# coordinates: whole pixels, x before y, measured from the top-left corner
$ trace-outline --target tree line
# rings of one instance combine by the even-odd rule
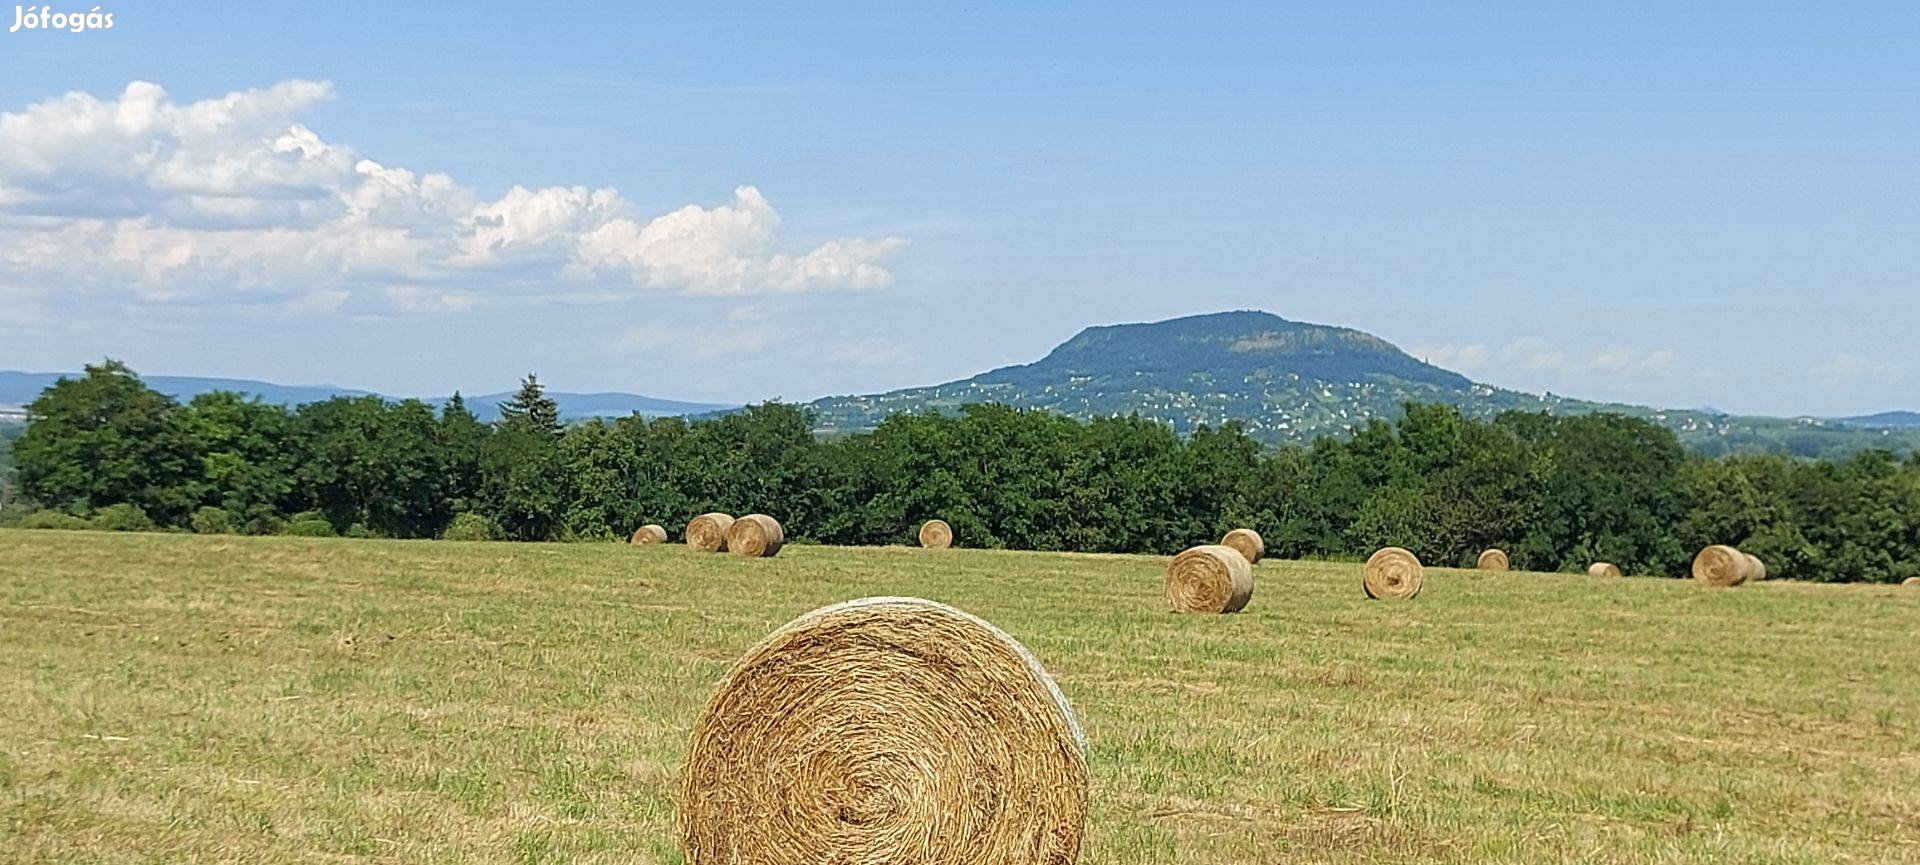
[[[1580,571],[1593,561],[1611,561],[1634,573],[1684,575],[1692,553],[1708,543],[1732,543],[1763,558],[1777,575],[1828,581],[1892,581],[1920,573],[1920,459],[1873,450],[1841,461],[1689,455],[1669,429],[1611,413],[1566,417],[1517,412],[1480,422],[1442,405],[1410,405],[1395,423],[1376,421],[1309,446],[1265,449],[1232,423],[1183,438],[1164,425],[1129,416],[1084,422],[1049,413],[973,404],[951,414],[896,414],[868,432],[821,440],[802,409],[773,402],[707,420],[626,418],[566,424],[532,375],[493,424],[481,423],[457,396],[439,410],[419,401],[347,396],[290,408],[225,393],[202,394],[183,404],[149,388],[124,364],[110,361],[48,388],[29,408],[30,422],[13,447],[17,490],[30,504],[9,504],[15,524],[233,532],[559,540],[616,540],[648,521],[676,530],[702,511],[765,512],[779,517],[791,538],[833,544],[911,543],[920,521],[937,516],[951,522],[962,545],[1042,550],[1170,553],[1243,525],[1262,532],[1271,555],[1357,559],[1386,544],[1412,548],[1430,565],[1466,565],[1485,547],[1502,547],[1522,569]]]

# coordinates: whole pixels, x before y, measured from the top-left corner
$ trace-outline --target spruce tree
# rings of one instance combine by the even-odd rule
[[[555,437],[561,432],[558,405],[545,394],[544,387],[538,382],[536,374],[528,373],[514,397],[499,405],[502,419],[501,423],[504,428],[511,430],[544,433]]]

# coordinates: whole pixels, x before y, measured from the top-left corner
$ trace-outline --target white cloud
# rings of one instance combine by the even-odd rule
[[[1816,365],[1812,370],[1817,376],[1834,382],[1884,384],[1898,383],[1905,378],[1906,369],[1902,365],[1886,361],[1873,359],[1849,352],[1837,352],[1825,361]]]
[[[1501,352],[1503,364],[1509,367],[1516,367],[1531,371],[1547,371],[1561,368],[1565,363],[1565,352],[1545,340],[1532,337],[1528,337],[1515,340]]]
[[[894,367],[910,362],[913,358],[912,352],[904,345],[894,340],[882,337],[855,338],[833,348],[830,359],[836,363],[864,367]]]
[[[1467,372],[1484,366],[1489,354],[1487,346],[1479,343],[1455,346],[1450,344],[1416,349],[1414,354],[1439,367],[1458,372]]]
[[[654,323],[635,326],[626,332],[620,342],[621,347],[632,353],[683,355],[703,360],[739,355],[757,354],[767,347],[777,329],[771,325],[731,323],[720,326],[679,326]]]
[[[1671,349],[1638,349],[1622,346],[1610,346],[1600,351],[1590,365],[1595,370],[1613,373],[1640,373],[1661,371],[1671,366],[1677,354]]]
[[[487,201],[449,176],[386,166],[319,137],[298,118],[333,94],[327,83],[296,80],[188,104],[176,103],[155,83],[133,82],[115,99],[72,93],[0,115],[0,283],[14,289],[129,297],[146,302],[317,301],[339,306],[347,295],[384,298],[399,309],[467,309],[476,294],[558,292],[611,298],[642,291],[735,295],[874,289],[891,283],[885,260],[906,245],[902,238],[845,238],[794,251],[776,242],[780,216],[755,186],[739,186],[730,202],[712,207],[690,205],[652,218],[640,214],[613,188],[517,186]]]

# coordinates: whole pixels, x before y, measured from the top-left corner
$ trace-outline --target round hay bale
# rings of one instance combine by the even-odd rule
[[[728,548],[727,543],[729,531],[736,519],[725,513],[713,512],[697,516],[688,523],[685,533],[685,542],[688,547],[698,552],[725,552]]]
[[[1902,583],[1903,587],[1914,588],[1920,588],[1920,576],[1913,576],[1905,579]]]
[[[1378,551],[1370,557],[1364,568],[1363,588],[1370,599],[1409,599],[1415,597],[1421,590],[1424,574],[1422,565],[1413,553],[1403,548],[1389,547]]]
[[[1596,562],[1590,566],[1587,572],[1589,576],[1608,578],[1619,578],[1623,576],[1621,569],[1615,564],[1608,562]]]
[[[668,539],[668,535],[664,527],[656,524],[648,524],[637,528],[630,538],[630,543],[636,545],[665,543]]]
[[[1228,532],[1219,544],[1229,547],[1241,553],[1249,564],[1258,563],[1264,556],[1265,550],[1263,538],[1255,531],[1249,528],[1237,528]]]
[[[1742,552],[1748,564],[1747,581],[1762,581],[1768,578],[1768,570],[1763,560],[1752,554]]]
[[[928,865],[1062,865],[1076,861],[1084,834],[1088,795],[1085,737],[1067,701],[1033,656],[1001,629],[950,606],[912,598],[869,598],[816,610],[784,626],[749,651],[724,678],[693,727],[678,811],[679,832],[687,865],[814,865],[818,863],[924,863]]]
[[[735,519],[727,534],[726,548],[735,555],[750,558],[763,558],[775,556],[784,545],[784,534],[781,525],[772,517],[762,514],[752,514]]]
[[[1691,568],[1692,577],[1697,581],[1714,587],[1730,587],[1739,585],[1748,579],[1750,564],[1744,554],[1731,546],[1713,545],[1705,548],[1696,557]]]
[[[1479,556],[1476,563],[1476,568],[1482,570],[1503,572],[1510,570],[1510,561],[1508,555],[1502,550],[1495,548],[1491,548],[1483,551]]]
[[[1204,545],[1185,550],[1170,560],[1165,573],[1164,596],[1171,611],[1186,613],[1233,613],[1244,609],[1253,594],[1253,576],[1251,564],[1236,548],[1224,545]]]
[[[952,527],[946,521],[939,519],[930,519],[921,526],[918,535],[918,540],[922,547],[930,549],[945,549],[952,546],[954,535]]]

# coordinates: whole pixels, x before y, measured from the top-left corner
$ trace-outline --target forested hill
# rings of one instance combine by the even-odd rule
[[[1394,420],[1407,402],[1453,404],[1470,416],[1486,418],[1514,409],[1573,415],[1605,411],[1646,418],[1674,430],[1694,450],[1711,455],[1750,450],[1834,457],[1875,446],[1908,453],[1920,443],[1920,429],[1823,420],[1736,417],[1705,410],[1666,410],[1522,393],[1486,385],[1416,359],[1379,337],[1352,329],[1291,321],[1266,312],[1236,311],[1178,318],[1160,322],[1087,328],[1035,363],[1000,368],[964,380],[873,395],[828,397],[809,404],[823,432],[840,433],[871,429],[887,415],[987,402],[1054,411],[1082,419],[1136,415],[1168,423],[1183,434],[1235,420],[1265,444],[1303,443],[1324,435],[1343,435],[1372,419]]]
[[[1085,376],[1110,385],[1148,380],[1158,384],[1185,384],[1198,372],[1224,381],[1257,380],[1280,373],[1317,381],[1338,382],[1393,380],[1463,391],[1473,386],[1466,377],[1415,359],[1384,340],[1356,330],[1296,322],[1263,312],[1242,311],[1185,317],[1157,323],[1089,327],[1036,363],[1003,368],[976,377],[976,382],[1047,385],[1062,379]]]
[[[203,393],[233,392],[274,405],[295,406],[339,397],[380,396],[389,400],[395,397],[331,385],[284,385],[257,380],[183,376],[151,376],[143,379],[150,387],[184,403]],[[616,418],[631,415],[670,416],[730,409],[724,404],[678,401],[622,392],[574,393],[561,391],[548,394],[559,406],[563,420],[582,420],[595,417]],[[79,378],[78,373],[37,373],[0,371],[0,406],[27,404],[60,378]],[[511,391],[464,395],[465,402],[481,421],[491,422],[499,419],[498,405],[513,395]],[[442,396],[422,400],[437,408],[445,405],[449,397]],[[5,417],[0,415],[0,425],[4,425]]]
[[[1415,358],[1385,340],[1354,329],[1291,321],[1266,312],[1238,311],[1183,317],[1160,322],[1089,327],[1033,363],[1000,368],[963,380],[872,395],[827,397],[806,405],[816,416],[817,431],[831,435],[870,430],[888,415],[988,403],[1048,410],[1083,420],[1134,415],[1162,422],[1184,434],[1238,420],[1253,439],[1268,445],[1307,443],[1321,436],[1345,436],[1373,419],[1396,420],[1407,403],[1450,405],[1483,420],[1513,409],[1571,416],[1606,411],[1650,420],[1674,431],[1690,450],[1708,456],[1753,452],[1836,458],[1879,447],[1902,455],[1920,451],[1920,415],[1906,410],[1842,419],[1742,417],[1707,409],[1668,410],[1523,393],[1480,383]],[[563,420],[672,415],[712,415],[735,410],[728,407],[627,394],[552,392]],[[183,402],[203,392],[226,390],[287,406],[367,393],[329,386],[291,387],[247,380],[154,376],[147,384]],[[59,375],[0,371],[0,407],[29,403]],[[497,420],[497,407],[510,393],[467,395],[466,403],[483,422]],[[438,408],[444,399],[424,400]]]

